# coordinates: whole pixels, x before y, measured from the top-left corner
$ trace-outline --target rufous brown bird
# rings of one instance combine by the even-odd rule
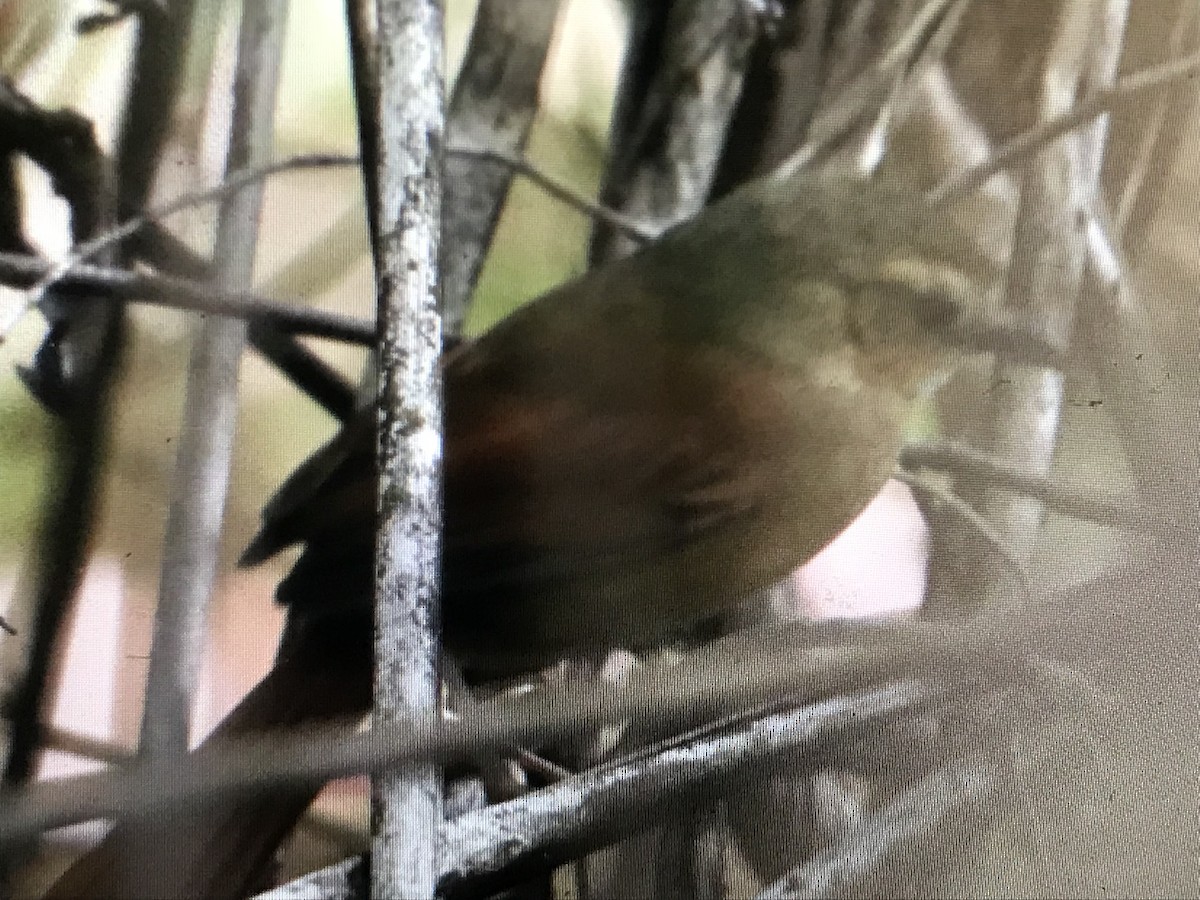
[[[880,489],[893,470],[913,403],[955,356],[956,332],[983,307],[996,269],[974,243],[911,190],[839,176],[765,178],[743,187],[630,257],[601,267],[544,295],[444,359],[445,423],[443,606],[445,646],[470,672],[515,673],[579,651],[657,646],[789,574],[837,535]],[[255,563],[294,543],[305,551],[276,592],[292,617],[275,668],[217,730],[220,735],[366,712],[371,694],[371,593],[375,498],[374,417],[363,417],[305,463],[273,499],[243,561]],[[52,896],[238,896],[247,891],[318,786],[191,811],[154,831],[152,862],[130,861],[130,829],[123,828],[60,880]]]

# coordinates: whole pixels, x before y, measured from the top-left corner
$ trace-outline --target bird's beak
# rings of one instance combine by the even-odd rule
[[[1035,324],[1001,308],[999,300],[988,295],[982,303],[977,302],[963,308],[952,324],[946,336],[951,344],[972,353],[993,353],[1010,361],[1039,367],[1062,368],[1066,348],[1053,339]]]
[[[915,317],[934,338],[969,352],[990,352],[1019,363],[1056,368],[1061,366],[1065,349],[1032,323],[1021,319],[1003,307],[1000,298],[1003,279],[996,267],[981,260],[974,261],[987,272],[966,271],[953,265],[908,257],[888,260],[882,268],[879,278],[892,288],[896,296],[913,305]]]

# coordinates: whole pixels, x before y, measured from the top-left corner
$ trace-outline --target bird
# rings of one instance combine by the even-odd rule
[[[790,173],[767,176],[742,186],[627,257],[597,267],[526,304],[483,335],[444,353],[442,625],[445,649],[476,679],[526,672],[570,655],[657,647],[734,608],[756,591],[781,580],[834,539],[882,488],[894,469],[913,408],[961,358],[999,280],[997,262],[957,219],[951,220],[908,185],[848,175]],[[368,410],[301,465],[272,498],[241,562],[254,565],[295,544],[304,549],[275,594],[290,616],[274,667],[209,739],[367,712],[371,701],[372,593],[376,497],[375,416]],[[221,806],[201,803],[153,830],[153,865],[136,861],[137,823],[124,823],[56,883],[49,896],[242,896],[256,885],[276,848],[320,787],[314,783]]]

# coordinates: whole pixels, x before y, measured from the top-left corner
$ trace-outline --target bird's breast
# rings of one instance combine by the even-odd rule
[[[604,401],[577,393],[531,409],[514,396],[493,431],[497,444],[448,442],[445,566],[445,610],[448,641],[469,659],[551,658],[582,648],[654,646],[743,601],[751,592],[782,579],[839,534],[881,488],[894,465],[907,408],[901,394],[864,383],[848,354],[816,358],[801,366],[780,368],[719,347],[659,359],[626,382],[623,395]]]

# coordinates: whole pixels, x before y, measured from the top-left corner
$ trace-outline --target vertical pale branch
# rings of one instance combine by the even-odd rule
[[[1148,115],[1131,118],[1117,159],[1108,159],[1109,175],[1119,174],[1125,177],[1113,233],[1106,233],[1106,223],[1097,219],[1089,227],[1089,263],[1075,345],[1101,390],[1123,451],[1144,501],[1171,534],[1169,553],[1191,554],[1200,530],[1200,486],[1195,475],[1200,469],[1200,428],[1193,417],[1180,414],[1196,404],[1189,386],[1194,380],[1177,376],[1193,364],[1194,355],[1187,341],[1187,327],[1171,341],[1179,348],[1172,354],[1156,332],[1145,307],[1136,296],[1129,275],[1151,261],[1152,240],[1171,189],[1193,152],[1186,139],[1199,107],[1194,83],[1185,81],[1163,93]],[[1164,49],[1154,40],[1165,23],[1140,21],[1142,46],[1154,45],[1154,60],[1176,58],[1195,46],[1200,28],[1200,12],[1193,3],[1180,4]],[[1181,323],[1189,321],[1189,311],[1181,310],[1166,319]],[[1144,6],[1134,6],[1134,12],[1161,14]],[[1119,237],[1123,256],[1114,249]]]
[[[453,146],[492,150],[517,156],[523,151],[538,107],[538,88],[558,13],[559,0],[481,0],[462,68],[457,78],[450,103],[449,132]],[[470,296],[481,269],[515,170],[495,160],[463,155],[447,158],[444,201],[443,278],[444,327],[448,338],[460,334]]]
[[[35,617],[27,660],[9,710],[16,725],[6,761],[4,781],[16,784],[30,775],[36,757],[41,711],[46,699],[57,637],[86,565],[87,550],[96,516],[101,465],[106,451],[110,394],[119,368],[125,328],[123,304],[115,303],[98,304],[92,321],[83,323],[91,358],[81,368],[79,381],[84,388],[74,411],[61,430],[59,457],[52,466],[55,481],[48,487],[48,509],[41,526],[36,579],[31,603]],[[139,210],[148,198],[171,118],[170,111],[179,88],[184,53],[190,33],[195,0],[171,0],[169,16],[148,16],[140,19],[129,90],[129,107],[122,120],[115,165],[118,193]]]
[[[129,107],[122,120],[116,160],[119,219],[123,220],[136,216],[149,206],[162,157],[169,141],[177,103],[186,89],[186,63],[192,39],[205,12],[205,4],[194,0],[168,0],[166,16],[145,15],[139,19],[137,45],[130,74]],[[139,709],[138,697],[120,700],[115,713],[118,722],[132,722]],[[127,603],[122,609],[121,642],[125,648],[134,644],[131,610]],[[117,262],[131,265],[136,257],[132,244],[119,247]]]
[[[378,231],[372,235],[377,274],[380,333],[379,518],[376,551],[376,664],[374,721],[379,725],[439,709],[438,585],[440,572],[441,384],[438,363],[442,342],[439,296],[438,253],[441,224],[441,171],[445,123],[443,79],[443,14],[439,0],[378,0],[376,124],[364,135],[363,143],[373,142],[378,194],[370,198]],[[433,764],[417,764],[378,776],[374,781],[375,815],[372,866],[372,895],[380,897],[433,897],[436,877],[442,789],[439,769]]]
[[[173,480],[141,735],[141,751],[148,754],[181,751],[187,749],[192,699],[204,642],[208,603],[215,574],[237,419],[239,365],[245,339],[245,323],[235,319],[207,316],[200,325],[192,349],[177,462]],[[231,140],[226,163],[227,171],[242,170],[268,161],[272,147],[277,86],[288,0],[244,4],[239,43]],[[256,182],[229,196],[221,206],[216,243],[216,278],[221,287],[242,287],[251,280],[262,197],[262,182]]]
[[[1089,258],[1076,344],[1102,389],[1113,416],[1121,445],[1147,508],[1152,509],[1166,529],[1174,532],[1175,550],[1184,560],[1194,559],[1193,549],[1200,534],[1200,485],[1195,474],[1200,471],[1200,444],[1197,440],[1195,421],[1182,413],[1196,403],[1170,375],[1170,365],[1157,340],[1144,309],[1138,300],[1111,240],[1099,222],[1089,228]],[[1194,616],[1194,604],[1184,614]]]
[[[1014,264],[1008,287],[1008,306],[1020,315],[1040,324],[1043,332],[1064,345],[1069,341],[1084,263],[1084,212],[1096,194],[1105,122],[1101,118],[1090,127],[1048,146],[1025,168],[1013,253]],[[1062,373],[999,362],[994,368],[987,415],[978,438],[980,448],[1005,459],[1029,474],[1046,475],[1052,462],[1063,398]],[[1047,58],[1039,107],[1043,120],[1066,112],[1087,90],[1111,82],[1120,48],[1126,5],[1118,0],[1099,5],[1091,0],[1073,0],[1063,6],[1058,33]],[[1040,503],[987,490],[981,495],[964,487],[1020,558],[1028,558],[1036,545],[1043,513]],[[986,582],[985,567],[976,574]]]

